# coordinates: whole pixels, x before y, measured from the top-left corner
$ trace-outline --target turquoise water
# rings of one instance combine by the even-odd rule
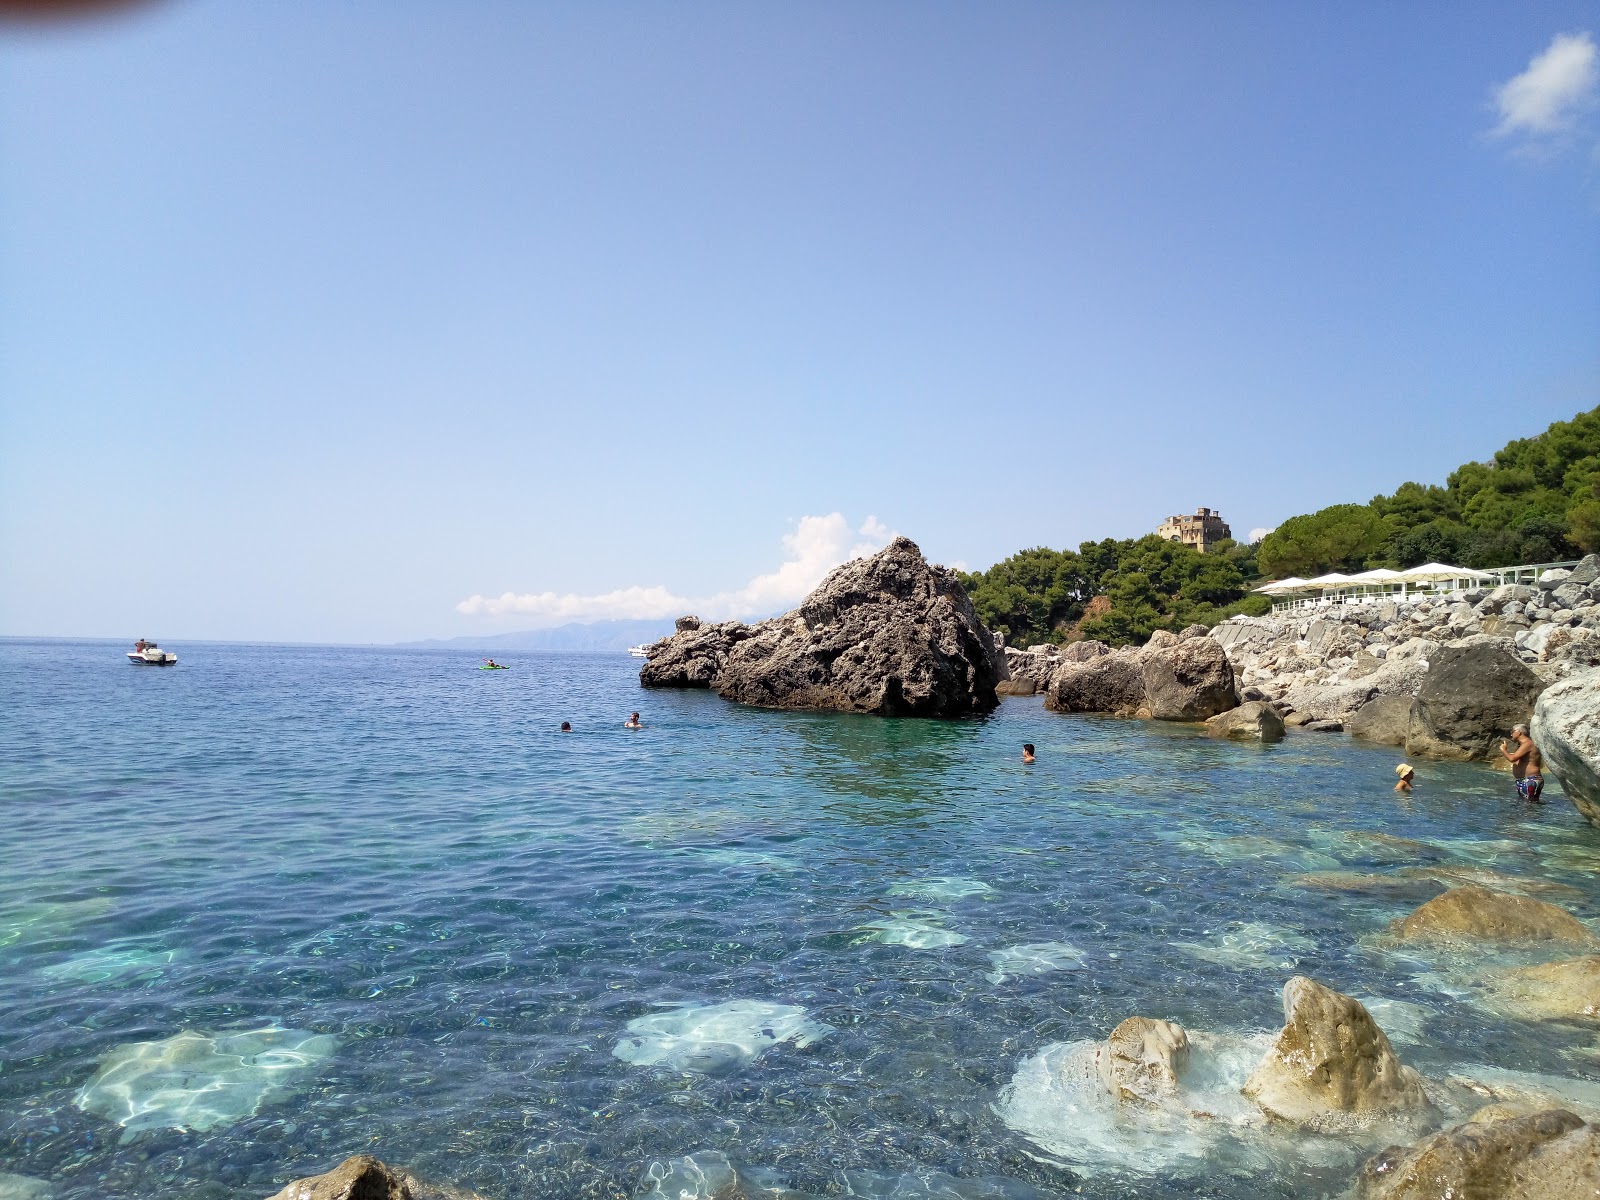
[[[1414,796],[1392,793],[1394,754],[1309,734],[1266,748],[1208,741],[1189,728],[1047,714],[1034,699],[1012,699],[985,721],[917,722],[744,710],[701,692],[641,692],[635,659],[585,654],[506,655],[509,672],[479,672],[470,654],[370,649],[181,645],[176,669],[134,668],[108,643],[1,642],[0,860],[0,1171],[48,1182],[55,1197],[260,1197],[361,1150],[495,1198],[624,1196],[731,1163],[751,1195],[1222,1197],[1312,1196],[1339,1191],[1367,1148],[1213,1144],[1172,1160],[1170,1134],[1133,1128],[1098,1139],[1028,1090],[1026,1064],[1054,1044],[1093,1039],[1135,1013],[1246,1039],[1280,1024],[1279,988],[1296,971],[1355,994],[1399,1000],[1400,1053],[1427,1076],[1470,1062],[1600,1085],[1592,1030],[1511,1021],[1484,1011],[1454,964],[1398,955],[1377,940],[1386,922],[1434,893],[1418,869],[1497,870],[1594,921],[1600,838],[1557,793],[1540,809],[1513,803],[1505,777],[1471,765],[1424,765]],[[1295,875],[1336,870],[1393,874],[1397,888],[1365,894],[1294,885]],[[1037,765],[1019,763],[1021,741],[1039,745]]]

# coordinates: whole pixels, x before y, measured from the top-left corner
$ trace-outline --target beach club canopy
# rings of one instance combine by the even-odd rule
[[[1306,585],[1310,587],[1320,587],[1325,588],[1345,585],[1353,582],[1352,577],[1336,572],[1332,572],[1306,581]]]
[[[1366,583],[1382,583],[1394,580],[1400,576],[1400,572],[1383,568],[1378,568],[1359,573],[1351,577],[1351,582]]]
[[[1406,570],[1395,576],[1395,580],[1409,583],[1451,580],[1457,579],[1488,580],[1495,578],[1487,573],[1467,568],[1448,565],[1435,562],[1426,564]]]
[[[1269,583],[1254,590],[1261,593],[1276,593],[1294,590],[1304,586],[1307,581],[1298,577],[1291,577]]]

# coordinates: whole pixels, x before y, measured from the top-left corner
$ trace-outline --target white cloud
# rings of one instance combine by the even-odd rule
[[[1272,528],[1255,528],[1250,531],[1248,537],[1249,543],[1256,543],[1275,530]]]
[[[1526,70],[1495,89],[1494,101],[1500,120],[1493,133],[1501,136],[1519,132],[1538,135],[1558,133],[1569,126],[1574,116],[1594,100],[1600,77],[1596,44],[1591,35],[1584,33],[1556,35],[1546,49],[1531,60]]]
[[[662,619],[692,612],[712,620],[766,616],[794,606],[815,587],[830,570],[844,562],[876,552],[895,535],[891,529],[871,515],[854,533],[841,513],[810,515],[800,518],[792,532],[784,536],[785,560],[772,572],[755,577],[739,589],[698,597],[679,596],[664,586],[632,586],[594,595],[549,592],[473,596],[456,605],[457,612],[471,616],[528,616],[542,623],[612,619]]]

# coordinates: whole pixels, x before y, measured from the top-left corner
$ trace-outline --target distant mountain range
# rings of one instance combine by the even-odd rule
[[[675,624],[670,620],[607,620],[590,623],[571,623],[553,628],[480,636],[467,636],[399,643],[407,647],[499,651],[550,650],[585,651],[625,651],[631,646],[654,641],[673,632]]]

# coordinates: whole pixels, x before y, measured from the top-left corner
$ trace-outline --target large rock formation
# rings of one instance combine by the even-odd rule
[[[396,1169],[369,1155],[362,1154],[349,1157],[327,1173],[297,1180],[273,1195],[269,1200],[484,1200],[477,1193],[455,1188],[430,1185],[404,1171]]]
[[[1594,824],[1600,825],[1600,668],[1582,672],[1554,685],[1539,696],[1529,731],[1544,758],[1545,766],[1560,782],[1565,793],[1582,815]]]
[[[1490,1110],[1482,1111],[1467,1122],[1442,1131],[1412,1147],[1390,1147],[1366,1162],[1358,1179],[1355,1200],[1575,1200],[1600,1196],[1600,1132],[1567,1110],[1553,1109],[1526,1114]]]
[[[1270,703],[1263,701],[1249,701],[1237,707],[1209,718],[1204,722],[1207,735],[1212,737],[1256,741],[1267,743],[1281,741],[1285,735],[1284,722]]]
[[[1159,630],[1145,647],[1111,650],[1099,643],[1080,643],[1073,647],[1075,661],[1064,661],[1051,677],[1045,705],[1055,711],[1104,713],[1177,721],[1201,721],[1239,705],[1232,667],[1222,647],[1197,626],[1179,635]]]
[[[877,554],[834,569],[794,613],[751,626],[733,622],[682,630],[652,647],[639,679],[645,687],[711,687],[726,699],[767,707],[835,710],[893,716],[951,717],[987,712],[997,706],[996,686],[1004,672],[991,635],[977,618],[967,594],[951,571],[925,562],[916,544],[901,536]]]
[[[1558,906],[1532,898],[1495,891],[1479,886],[1454,887],[1424,904],[1394,925],[1394,935],[1402,941],[1451,941],[1470,940],[1514,943],[1551,941],[1584,944],[1595,942],[1594,935],[1576,918]]]
[[[1488,760],[1496,754],[1500,740],[1506,737],[1514,724],[1528,721],[1544,683],[1525,665],[1497,644],[1480,644],[1439,650],[1415,699],[1406,741],[1407,754],[1466,760]]]
[[[1410,724],[1414,700],[1409,694],[1378,696],[1365,703],[1350,719],[1345,727],[1353,737],[1383,745],[1400,746],[1405,744]]]
[[[1283,988],[1285,1024],[1275,1043],[1241,1089],[1273,1117],[1303,1125],[1319,1126],[1338,1113],[1368,1115],[1430,1109],[1418,1072],[1401,1064],[1386,1036],[1360,1002],[1303,976],[1294,976]]]

